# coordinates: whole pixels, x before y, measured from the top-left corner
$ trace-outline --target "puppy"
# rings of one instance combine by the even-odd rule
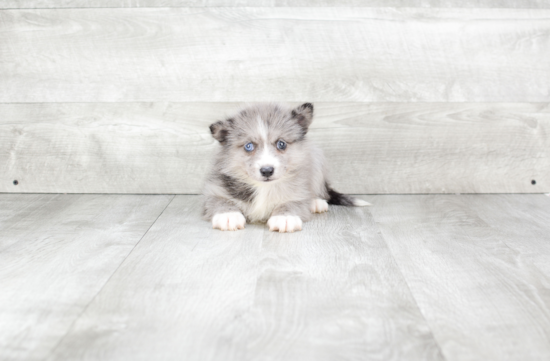
[[[324,158],[322,152],[307,140],[306,134],[313,118],[313,104],[306,103],[292,110],[280,104],[256,104],[242,110],[234,116],[210,125],[211,134],[221,145],[204,187],[205,202],[203,215],[205,219],[211,221],[213,227],[222,230],[232,230],[243,229],[246,222],[267,222],[270,231],[291,232],[301,230],[303,222],[309,220],[312,213],[320,213],[328,211],[328,204],[348,206],[368,206],[367,202],[349,197],[331,189],[327,180]]]

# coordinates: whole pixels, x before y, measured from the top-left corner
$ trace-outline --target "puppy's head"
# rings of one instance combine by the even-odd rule
[[[223,121],[219,121],[209,126],[213,137],[221,143],[224,148],[224,167],[243,180],[252,183],[260,183],[275,182],[291,175],[305,158],[304,149],[305,136],[312,121],[313,115],[313,104],[305,103],[294,109],[289,109],[277,104],[259,104],[244,109],[234,116]]]

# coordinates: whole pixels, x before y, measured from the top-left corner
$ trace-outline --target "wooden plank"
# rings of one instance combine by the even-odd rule
[[[294,234],[266,233],[262,247],[263,255],[261,266],[262,271],[257,282],[254,305],[237,330],[239,345],[249,345],[249,354],[238,359],[256,359],[266,351],[277,355],[283,360],[443,360],[440,350],[434,341],[430,330],[419,311],[368,208],[357,209],[331,206],[329,213],[316,216],[313,221],[304,225],[304,231]],[[249,333],[241,333],[250,325],[258,325]]]
[[[33,233],[32,227],[29,227],[33,219],[47,219],[51,217],[52,211],[51,203],[53,202],[55,208],[58,204],[59,199],[57,195],[45,194],[30,194],[26,195],[14,194],[0,194],[0,230],[3,235],[0,242],[0,254],[12,245],[18,242],[20,237],[23,238],[27,235]],[[19,237],[6,237],[9,233],[17,234]],[[68,206],[70,200],[64,199],[63,205]]]
[[[202,360],[298,360],[375,359],[441,360],[441,355],[382,238],[376,225],[366,209],[332,208],[329,214],[320,215],[304,226],[304,231],[291,234],[269,233],[264,224],[248,225],[244,231],[226,233],[211,229],[209,223],[199,219],[200,196],[178,196],[171,204],[54,351],[50,360],[84,359],[119,360],[171,359]]]
[[[148,7],[254,7],[345,7],[349,6],[360,7],[417,7],[470,8],[550,8],[550,1],[546,0],[237,0],[131,0],[57,0],[53,2],[49,0],[3,0],[0,4],[0,9],[43,8],[103,8]]]
[[[0,225],[4,225],[4,227],[11,226],[16,222],[15,218],[20,218],[23,213],[28,214],[34,210],[28,208],[36,202],[46,203],[55,197],[55,195],[35,194],[23,195],[25,196],[16,195],[0,194]]]
[[[476,211],[480,218],[491,225],[495,224],[499,227],[493,227],[493,231],[500,236],[504,243],[517,254],[523,264],[528,264],[530,270],[539,269],[542,274],[550,275],[550,229],[549,223],[550,215],[550,198],[539,195],[503,195],[496,197],[485,195],[469,196],[466,199],[472,210]],[[550,289],[550,285],[545,285],[546,289]]]
[[[311,139],[324,148],[337,187],[347,193],[540,193],[550,190],[550,104],[433,104],[333,104],[321,105],[316,122],[321,129],[313,129]]]
[[[4,207],[11,207],[12,216],[0,220],[0,350],[0,360],[44,360],[69,329],[71,325],[86,307],[168,204],[173,196],[67,195],[17,195],[1,194],[0,199],[0,210],[4,211]]]
[[[550,98],[548,85],[550,49],[543,34],[550,32],[550,9],[355,8],[351,7],[311,8],[156,8],[5,10],[0,13],[2,32],[2,55],[0,59],[0,102],[116,102],[149,101],[224,102],[257,101],[295,101],[301,99],[317,102],[387,102],[548,102]]]
[[[209,132],[208,126],[217,119],[223,117],[227,107],[217,104],[108,104],[91,103],[87,104],[20,104],[0,105],[0,114],[4,109],[6,116],[0,126],[0,155],[0,169],[7,169],[2,175],[2,191],[11,192],[117,193],[199,193],[216,144]],[[14,180],[18,180],[18,186],[13,185]]]
[[[484,104],[462,103],[315,103],[316,115],[309,137],[325,151],[335,188],[347,193],[538,193],[550,191],[550,107],[548,103],[490,103]],[[66,104],[0,104],[0,170],[0,192],[137,193],[199,193],[213,154],[218,145],[209,133],[208,125],[238,109],[236,103],[100,103]]]
[[[540,215],[517,213],[511,225],[509,217],[495,215],[499,213],[512,214],[517,211],[510,206],[522,203],[525,209],[536,203],[541,207],[544,200],[545,216],[550,211],[550,201],[542,195],[486,196],[438,196],[379,196],[372,199],[374,216],[416,300],[447,360],[542,360],[550,358],[550,273],[537,266],[532,254],[536,252],[548,253],[548,247],[540,248],[541,243],[548,242],[550,227],[547,221],[543,223]],[[535,220],[539,229],[545,228],[545,236],[517,238],[504,231],[514,227],[516,234],[534,234],[528,230]],[[513,197],[515,202],[501,201]],[[476,199],[475,206],[469,205]],[[520,241],[523,247],[517,247]]]
[[[75,325],[50,358],[89,359],[175,359],[185,355],[186,360],[198,359],[195,353],[215,351],[213,342],[249,307],[253,299],[258,270],[257,264],[262,244],[264,225],[247,225],[245,231],[224,233],[212,229],[209,223],[200,219],[201,196],[177,196],[127,260]],[[97,322],[99,327],[88,328],[88,324]],[[98,318],[92,321],[88,315],[96,313]],[[218,342],[223,344],[223,338]]]

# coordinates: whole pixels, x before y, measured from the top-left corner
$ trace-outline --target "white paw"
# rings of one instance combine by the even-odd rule
[[[229,212],[225,213],[215,214],[212,220],[212,225],[214,229],[219,229],[223,231],[230,230],[232,231],[240,229],[244,229],[244,224],[245,226],[246,221],[245,217],[239,212]]]
[[[298,231],[302,229],[302,220],[297,216],[273,216],[269,218],[267,223],[270,231],[277,231],[277,230],[281,233]]]
[[[326,200],[320,199],[312,199],[310,207],[310,211],[313,213],[320,213],[327,212],[328,210],[328,204]]]

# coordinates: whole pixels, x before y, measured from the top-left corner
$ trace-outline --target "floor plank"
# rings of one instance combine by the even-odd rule
[[[549,293],[545,298],[548,302],[550,295],[550,284],[549,280],[550,270],[550,198],[539,195],[501,195],[497,197],[486,195],[468,195],[466,199],[472,209],[484,220],[491,225],[493,232],[501,237],[503,241],[516,255],[521,263],[529,266],[537,274],[536,267],[544,275],[538,279],[542,282],[537,289],[545,289]]]
[[[51,221],[48,218],[52,216],[52,210],[56,209],[60,206],[67,207],[75,201],[75,197],[70,197],[60,200],[58,195],[52,194],[0,194],[0,253],[13,244],[20,241],[27,234],[33,232],[32,225],[43,220]]]
[[[468,195],[368,196],[373,208],[335,208],[305,224],[304,231],[293,234],[270,233],[261,224],[249,225],[243,232],[219,232],[200,219],[201,196],[172,196],[1,194],[0,207],[0,360],[120,360],[181,359],[183,354],[187,360],[329,360],[399,359],[416,360],[547,360],[550,356],[550,219],[550,198],[543,195]]]
[[[547,267],[548,253],[550,199],[542,195],[448,196],[378,196],[372,198],[374,216],[416,300],[447,360],[545,360],[550,358],[550,274]]]
[[[305,224],[304,231],[293,234],[268,233],[263,225],[247,225],[245,232],[223,232],[212,230],[207,222],[199,220],[200,196],[178,196],[171,204],[54,351],[51,360],[81,359],[124,360],[174,359],[201,360],[347,360],[380,359],[437,360],[442,358],[440,351],[367,209],[332,208],[330,213],[318,216],[314,221]]]
[[[0,360],[44,360],[93,298],[169,203],[173,196],[70,195],[40,195],[0,194]]]
[[[358,209],[332,206],[329,213],[319,215],[298,234],[266,233],[262,247],[261,273],[257,282],[254,305],[242,321],[242,327],[232,335],[243,347],[248,345],[248,354],[243,359],[254,360],[265,352],[275,359],[288,360],[441,360],[442,356],[436,343],[389,251],[368,209]]]

